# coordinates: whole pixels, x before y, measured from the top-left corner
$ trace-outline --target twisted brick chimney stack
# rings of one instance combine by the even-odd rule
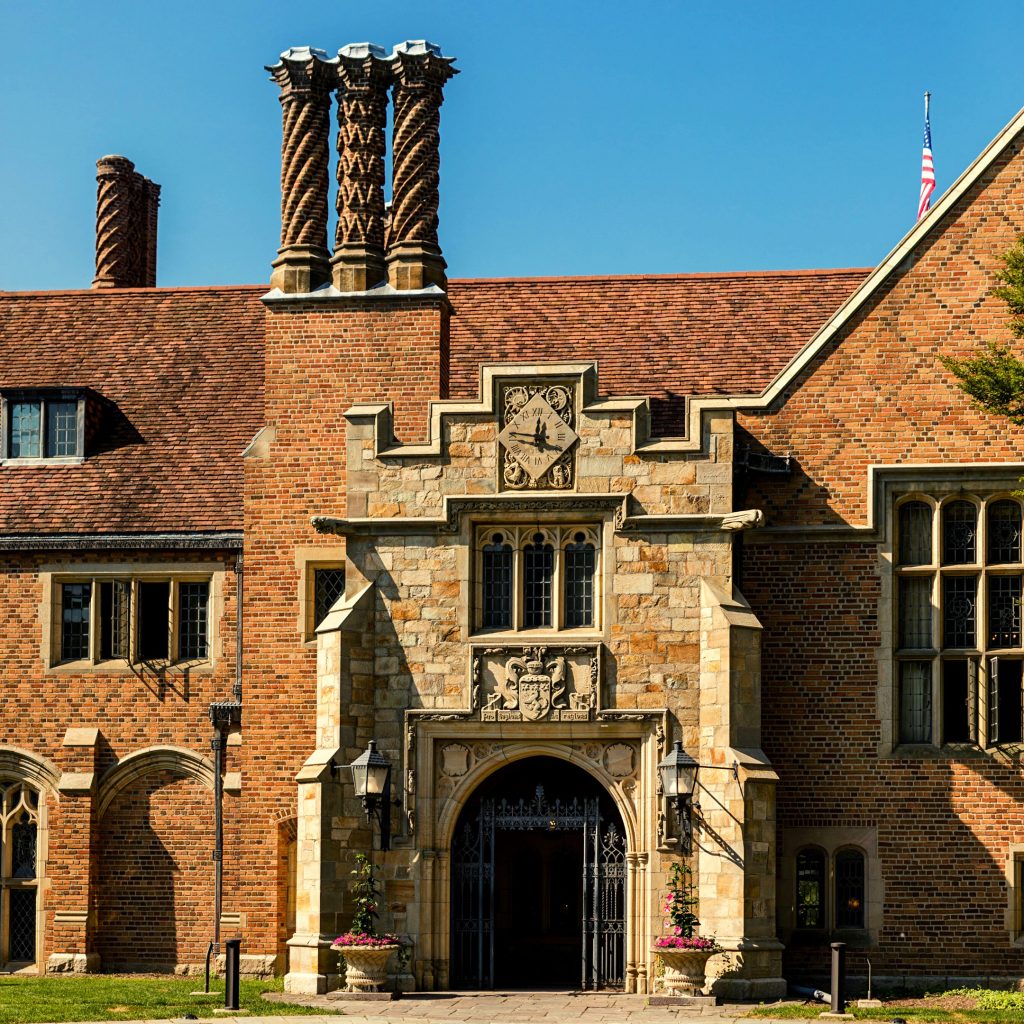
[[[440,117],[444,84],[458,72],[451,66],[454,59],[442,55],[440,47],[425,40],[410,40],[395,46],[391,59],[394,88],[393,141],[392,154],[393,170],[391,214],[387,242],[388,282],[396,289],[419,289],[433,285],[446,287],[445,264],[438,242]]]
[[[136,171],[133,162],[122,156],[110,155],[97,160],[97,196],[96,273],[92,288],[156,287],[157,227],[160,186]]]
[[[286,293],[309,293],[330,281],[329,252],[327,246],[330,110],[331,92],[335,85],[337,58],[327,60],[325,51],[306,47],[293,47],[281,54],[279,62],[266,68],[279,88],[283,122],[281,183],[282,197],[281,245],[272,267],[271,285]]]
[[[401,291],[446,286],[445,265],[438,242],[440,110],[444,84],[458,72],[435,44],[421,40],[399,43],[390,55],[372,43],[349,44],[328,60],[325,51],[297,46],[283,52],[278,63],[266,68],[279,88],[283,114],[281,190],[282,194],[281,242],[270,285],[287,294],[307,294],[330,282],[341,293],[366,292],[386,283]],[[333,256],[328,260],[327,240],[330,103],[332,90],[338,103],[336,227]],[[393,195],[390,211],[386,211],[384,195],[388,90],[393,90]]]

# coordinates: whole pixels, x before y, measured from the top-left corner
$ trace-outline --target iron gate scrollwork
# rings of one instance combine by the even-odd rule
[[[547,801],[543,786],[537,786],[534,800],[482,799],[476,816],[462,823],[453,839],[452,960],[455,984],[487,990],[495,985],[495,851],[498,831],[511,830],[581,831],[583,841],[581,938],[582,942],[581,986],[584,990],[623,986],[625,970],[625,924],[626,860],[625,837],[615,822],[606,820],[598,798]]]

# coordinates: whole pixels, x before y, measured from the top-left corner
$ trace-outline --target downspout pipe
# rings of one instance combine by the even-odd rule
[[[241,725],[242,699],[243,620],[243,571],[242,552],[237,551],[234,569],[236,584],[236,638],[235,677],[231,701],[210,703],[209,718],[214,731],[210,746],[214,756],[214,813],[215,835],[213,855],[214,869],[214,907],[213,940],[208,948],[206,960],[206,991],[209,992],[210,960],[213,953],[219,953],[223,895],[223,780],[225,764],[227,734],[230,729]]]

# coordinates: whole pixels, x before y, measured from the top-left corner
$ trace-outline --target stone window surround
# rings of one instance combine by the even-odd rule
[[[940,673],[932,671],[932,743],[899,743],[899,680],[897,650],[898,622],[898,545],[899,541],[898,508],[909,501],[923,501],[933,509],[932,566],[925,569],[941,576],[942,551],[941,507],[952,500],[967,500],[978,507],[977,560],[972,565],[951,567],[956,571],[972,570],[986,578],[986,509],[992,502],[1005,499],[1021,501],[1012,494],[1020,471],[1008,465],[1006,480],[995,481],[983,470],[986,480],[972,479],[963,471],[969,467],[949,467],[952,472],[942,473],[937,466],[932,476],[924,466],[919,478],[891,490],[885,521],[885,538],[880,547],[882,573],[879,615],[879,628],[882,642],[879,652],[879,715],[881,722],[879,753],[883,756],[901,755],[922,756],[990,756],[995,751],[1024,752],[1024,744],[1007,744],[987,749],[987,662],[984,643],[977,648],[977,742],[936,743],[933,738],[941,735],[942,710]],[[982,596],[977,619],[978,638],[983,639],[987,624],[984,618],[986,589],[983,583],[980,589]],[[923,659],[937,664],[941,654]]]
[[[6,822],[0,818],[0,832],[7,841],[0,844],[0,851],[3,855],[4,862],[0,867],[0,873],[6,874],[12,844],[8,828],[20,817],[19,808],[27,810],[31,820],[36,826],[36,851],[34,873],[31,879],[6,879],[0,889],[4,892],[15,890],[33,890],[36,895],[35,955],[30,963],[38,962],[41,939],[40,928],[42,921],[41,908],[43,891],[40,874],[40,837],[46,800],[43,792],[29,781],[0,772],[0,791],[12,786],[20,786],[34,794],[36,802],[34,809],[19,802]],[[9,954],[10,932],[10,900],[5,898],[0,909],[4,913],[0,918],[0,970],[6,970],[14,963],[24,967],[27,961],[11,961]]]
[[[86,402],[85,394],[80,389],[54,388],[33,389],[5,389],[0,396],[0,467],[9,468],[50,467],[57,465],[77,465],[84,461]],[[39,457],[15,458],[10,456],[11,431],[10,414],[10,404],[22,401],[41,402],[44,406],[52,401],[68,401],[77,403],[77,450],[75,455],[49,457],[43,452]],[[45,411],[42,443],[45,447]]]
[[[877,709],[880,725],[878,752],[880,757],[988,758],[996,750],[1007,751],[1006,746],[986,751],[973,743],[953,743],[943,747],[928,743],[898,743],[899,707],[896,697],[897,679],[895,670],[896,584],[896,505],[914,498],[935,500],[947,497],[970,495],[988,501],[1012,495],[1024,473],[1024,463],[951,463],[947,465],[921,464],[869,466],[867,472],[868,521],[866,526],[832,528],[801,533],[812,540],[815,533],[830,537],[878,541],[880,582]]]
[[[804,827],[796,828],[782,827],[778,864],[780,873],[778,909],[779,936],[786,942],[796,929],[796,857],[801,850],[811,847],[821,850],[826,857],[825,928],[820,931],[823,936],[835,936],[837,940],[863,936],[871,946],[876,945],[882,924],[884,901],[882,873],[877,851],[877,829],[873,827],[829,827],[818,828]],[[835,856],[844,849],[856,849],[865,855],[865,927],[861,929],[836,929],[835,924]],[[801,928],[799,934],[812,934]]]
[[[314,621],[315,613],[315,570],[325,568],[339,568],[346,571],[346,580],[354,578],[346,565],[346,546],[342,544],[296,547],[294,554],[294,563],[298,572],[297,581],[297,601],[298,605],[297,628],[303,642],[312,648],[316,643],[316,628],[319,624]]]
[[[61,661],[60,656],[61,624],[60,605],[62,584],[88,581],[103,582],[108,580],[129,578],[146,582],[208,582],[210,586],[208,608],[207,659],[180,661],[170,660],[153,664],[199,671],[211,671],[218,661],[221,641],[219,625],[224,606],[223,587],[225,569],[223,563],[211,561],[203,563],[85,563],[43,567],[39,574],[41,585],[40,621],[42,629],[40,652],[41,658],[47,673],[83,672],[116,675],[136,675],[139,663],[120,659],[98,660],[100,622],[98,615],[91,613],[90,632],[90,648],[94,655],[88,659]],[[177,587],[171,586],[172,636],[177,636]]]
[[[471,620],[473,637],[500,638],[514,636],[521,642],[530,638],[556,636],[561,640],[578,637],[601,637],[604,633],[603,625],[608,619],[603,606],[605,589],[602,584],[605,561],[602,524],[594,521],[584,522],[555,515],[528,517],[509,517],[497,522],[476,521],[469,534],[474,540],[472,551]],[[509,542],[513,549],[513,627],[509,629],[483,629],[481,625],[483,604],[482,585],[482,568],[483,548],[494,532],[512,533]],[[552,626],[526,629],[521,627],[523,598],[522,548],[530,541],[533,532],[541,532],[556,551],[552,581]],[[571,542],[576,532],[583,532],[595,549],[595,565],[593,581],[593,626],[564,629],[561,623],[564,619],[564,547]]]

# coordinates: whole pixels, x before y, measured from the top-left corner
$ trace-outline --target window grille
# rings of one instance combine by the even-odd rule
[[[585,627],[593,625],[593,590],[596,556],[594,545],[586,541],[586,535],[579,531],[565,550],[564,587],[565,617],[565,628]]]
[[[208,619],[209,585],[205,582],[181,582],[179,588],[179,657],[186,660],[205,659],[208,655]]]

